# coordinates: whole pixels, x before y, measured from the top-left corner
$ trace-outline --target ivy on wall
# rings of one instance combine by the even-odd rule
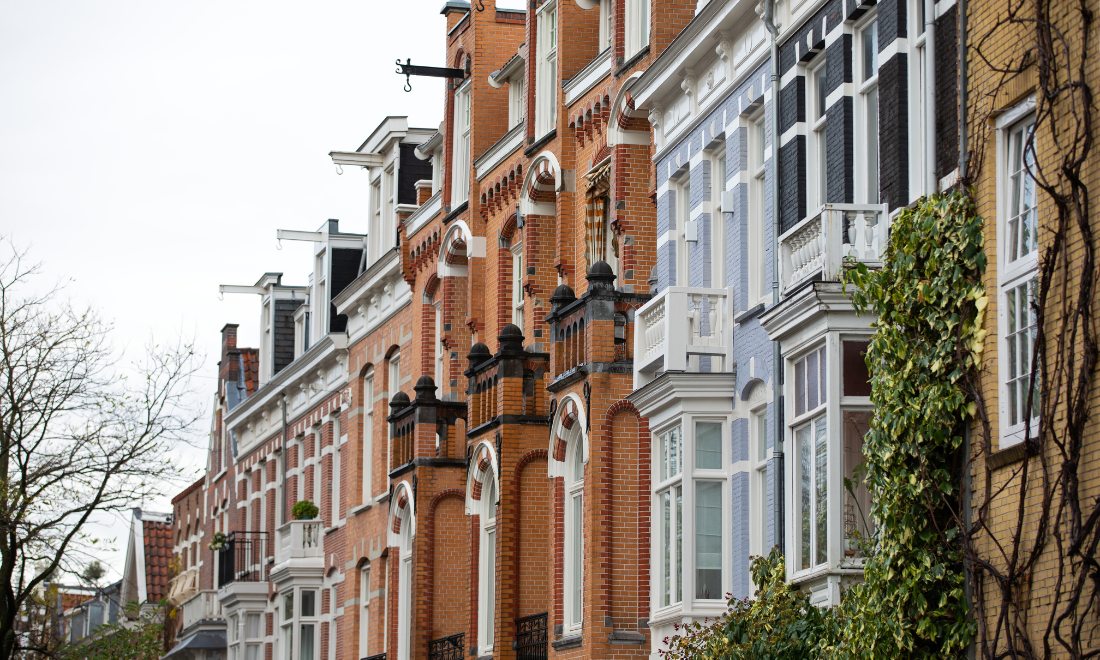
[[[858,312],[878,315],[866,358],[871,371],[874,412],[864,443],[865,463],[860,467],[873,495],[872,515],[877,528],[868,543],[863,582],[845,589],[839,607],[824,611],[810,605],[806,596],[787,586],[778,551],[752,564],[757,597],[750,601],[732,601],[726,617],[708,625],[692,625],[668,641],[668,660],[764,657],[773,658],[834,658],[876,660],[963,658],[977,628],[968,617],[960,539],[961,476],[955,467],[965,421],[975,414],[975,404],[965,395],[961,380],[981,368],[987,300],[982,282],[987,260],[983,251],[982,223],[966,194],[955,192],[925,198],[895,218],[881,269],[869,269],[863,264],[850,264],[843,277]]]

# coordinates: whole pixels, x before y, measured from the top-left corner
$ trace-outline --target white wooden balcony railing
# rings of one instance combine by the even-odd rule
[[[634,388],[638,389],[652,380],[660,371],[725,372],[732,370],[733,288],[668,287],[639,309],[635,317],[634,370]]]
[[[217,590],[202,590],[197,592],[182,604],[182,619],[183,631],[199,622],[223,619],[222,606],[217,596]]]
[[[886,205],[828,203],[818,213],[805,219],[780,236],[780,275],[781,293],[785,295],[804,282],[815,279],[830,281],[838,281],[845,257],[874,266],[880,265],[887,241],[889,229],[889,217]]]
[[[293,520],[279,527],[277,531],[279,540],[277,562],[282,562],[289,559],[310,558],[324,558],[323,541],[323,520]]]

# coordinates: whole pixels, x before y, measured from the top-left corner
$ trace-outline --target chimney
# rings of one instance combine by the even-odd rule
[[[219,362],[219,378],[224,382],[235,382],[237,379],[238,364],[237,355],[239,352],[237,349],[237,330],[240,325],[231,323],[225,325],[221,331],[221,358]]]

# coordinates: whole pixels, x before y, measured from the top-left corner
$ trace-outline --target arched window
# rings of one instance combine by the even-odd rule
[[[584,482],[584,445],[579,423],[574,426],[567,452],[565,480],[566,498],[565,515],[565,529],[566,551],[564,572],[566,582],[565,617],[567,631],[581,629],[583,606],[583,552],[584,508],[583,504]]]
[[[492,465],[486,468],[483,480],[480,519],[481,531],[480,538],[479,641],[480,650],[479,655],[487,655],[492,652],[495,635],[496,546],[496,514],[498,494],[495,476]]]
[[[412,572],[412,549],[411,534],[412,522],[408,508],[403,508],[399,514],[401,518],[399,553],[399,604],[398,651],[398,660],[409,660],[410,654],[411,610],[412,592],[411,586]]]

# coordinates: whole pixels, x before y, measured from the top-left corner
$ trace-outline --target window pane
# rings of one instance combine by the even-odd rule
[[[495,631],[495,580],[496,576],[495,557],[495,530],[487,533],[487,571],[486,578],[487,582],[486,597],[486,619],[488,626],[490,632],[486,641],[491,645],[493,642],[493,631]]]
[[[257,613],[253,614],[248,614],[246,621],[246,639],[256,639],[262,637],[261,632],[261,615]]]
[[[806,370],[809,376],[807,386],[807,402],[806,406],[808,410],[812,410],[818,407],[819,403],[818,399],[819,387],[819,383],[818,378],[813,377],[818,373],[818,359],[819,355],[816,351],[808,356]]]
[[[815,72],[817,111],[817,119],[825,118],[826,112],[827,88],[826,81],[826,69],[823,65]]]
[[[246,646],[246,655],[245,660],[259,660],[259,655],[260,645],[255,644],[251,644]]]
[[[868,25],[862,32],[863,52],[863,81],[867,81],[877,73],[878,65],[878,53],[877,20]]]
[[[661,605],[666,606],[670,604],[671,584],[671,566],[672,562],[671,553],[672,544],[671,533],[672,528],[671,521],[671,502],[670,491],[665,491],[659,494],[661,513],[661,528],[660,537],[661,541],[662,573],[661,596]]]
[[[765,408],[761,413],[756,416],[757,430],[757,461],[764,461],[767,457],[767,453],[768,439],[767,435],[768,429],[768,418],[767,411]]]
[[[722,431],[723,427],[722,423],[701,422],[696,424],[696,449],[695,453],[696,469],[722,469]]]
[[[300,660],[313,660],[314,656],[314,624],[302,624],[301,629],[300,652],[299,656]]]
[[[722,482],[701,481],[696,483],[696,555],[695,598],[700,599],[719,599],[723,598],[721,566],[722,568]]]
[[[828,389],[826,375],[827,377],[826,366],[826,352],[824,346],[819,352],[819,382],[820,404],[825,404],[827,401],[827,393]]]
[[[293,616],[293,593],[284,595],[283,606],[284,620],[290,620]]]
[[[870,376],[865,357],[870,342],[856,341],[844,341],[842,345],[843,375],[843,395],[848,396],[870,396],[871,392]]]
[[[574,483],[583,480],[584,473],[583,470],[583,448],[581,439],[579,437],[576,441],[576,446],[573,453],[573,472],[572,479]]]
[[[675,522],[676,526],[674,551],[676,559],[675,569],[676,583],[676,587],[673,594],[674,602],[681,602],[682,598],[682,577],[683,573],[682,560],[682,539],[683,535],[682,531],[682,487],[678,485],[672,488],[675,501]]]
[[[868,202],[873,204],[879,202],[879,116],[878,88],[875,87],[866,93],[866,100],[867,158]]]
[[[669,461],[668,457],[669,443],[669,434],[665,433],[660,436],[660,481],[663,481],[669,477]]]
[[[284,658],[281,660],[293,660],[294,655],[293,626],[287,626],[284,630],[285,635]]]
[[[806,425],[796,430],[796,442],[799,461],[798,465],[799,491],[800,523],[801,569],[808,569],[811,565],[811,482],[812,468],[810,458],[810,426]]]
[[[238,637],[238,632],[239,626],[238,621],[238,617],[236,615],[229,617],[228,625],[229,641],[233,642],[237,641]]]
[[[865,459],[862,449],[865,436],[869,430],[870,412],[853,412],[845,411],[844,416],[844,431],[845,491],[844,496],[845,538],[844,557],[859,556],[859,542],[870,538],[873,527],[870,515],[871,500],[864,474],[855,474]]]
[[[680,426],[669,431],[669,477],[675,476],[681,472],[680,460],[681,456],[681,451]]]
[[[304,590],[300,593],[302,598],[301,605],[301,616],[306,617],[311,617],[315,616],[315,610],[316,592],[311,590]]]
[[[806,397],[805,393],[806,383],[806,359],[795,362],[795,415],[800,415],[806,412]]]
[[[815,564],[821,564],[827,562],[827,464],[828,460],[826,418],[823,416],[815,420],[815,457],[814,474],[816,499],[815,504]]]
[[[573,597],[570,623],[579,623],[581,619],[581,610],[583,579],[582,537],[583,533],[583,497],[579,495],[573,498],[573,528],[572,533],[573,537],[572,550],[572,585]]]

